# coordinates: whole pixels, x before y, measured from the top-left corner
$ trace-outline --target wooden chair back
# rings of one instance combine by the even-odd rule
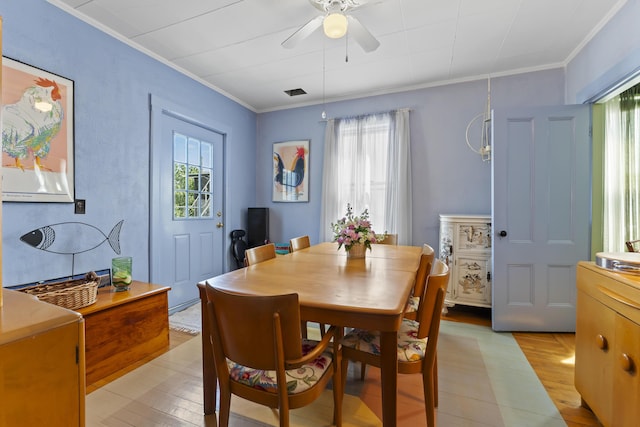
[[[419,266],[416,277],[413,293],[414,296],[420,296],[423,294],[425,285],[428,277],[431,271],[435,256],[435,252],[433,248],[428,244],[424,244]]]
[[[275,244],[271,243],[263,245],[248,249],[245,252],[245,260],[247,266],[253,265],[276,257]]]
[[[398,235],[396,234],[386,234],[386,235],[385,239],[377,243],[381,244],[390,245],[397,245]]]
[[[290,252],[294,252],[298,250],[310,247],[310,240],[308,235],[304,235],[306,236],[302,236],[294,238],[290,240],[289,250]]]
[[[421,296],[416,320],[419,322],[418,334],[418,338],[422,338],[429,337],[428,346],[432,340],[431,330],[434,322],[439,324],[444,300],[438,301],[439,290],[443,295],[446,294],[450,272],[448,266],[442,261],[438,259],[434,264]]]
[[[297,294],[292,294],[269,296],[252,296],[231,294],[209,286],[206,288],[208,301],[213,303],[213,320],[215,324],[216,344],[220,344],[220,351],[224,352],[224,357],[242,365],[263,370],[276,369],[276,353],[282,350],[284,359],[296,359],[302,357],[302,343],[300,325],[300,314]],[[281,340],[282,349],[276,348],[276,343]],[[279,331],[278,337],[274,336],[276,326]]]

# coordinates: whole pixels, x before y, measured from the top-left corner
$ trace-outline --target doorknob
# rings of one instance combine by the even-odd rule
[[[507,235],[507,231],[503,230],[502,229],[499,233],[499,236],[502,237],[506,237]]]
[[[221,228],[225,225],[221,222],[218,222],[216,225],[217,228]]]

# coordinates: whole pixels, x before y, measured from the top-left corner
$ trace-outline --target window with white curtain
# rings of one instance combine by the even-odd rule
[[[625,250],[625,242],[640,239],[640,85],[636,85],[605,103],[604,173],[604,217],[603,250],[607,252],[621,252]]]
[[[345,215],[347,204],[351,204],[355,215],[359,215],[364,209],[368,209],[373,228],[378,233],[398,233],[399,244],[411,244],[411,175],[409,141],[409,110],[399,110],[392,112],[328,120],[325,136],[325,150],[323,176],[323,206],[321,218],[321,239],[327,241],[332,240],[330,224]]]

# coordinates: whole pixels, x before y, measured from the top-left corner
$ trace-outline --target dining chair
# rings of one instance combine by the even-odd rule
[[[397,245],[398,243],[397,244],[398,235],[396,234],[386,234],[386,235],[385,239],[377,243],[381,244],[392,245]]]
[[[289,426],[289,410],[309,405],[323,393],[329,382],[333,379],[333,393],[334,407],[333,422],[337,427],[342,425],[341,410],[342,406],[341,353],[340,347],[332,344],[332,340],[338,343],[342,336],[342,328],[331,326],[320,342],[301,339],[299,299],[297,294],[260,296],[234,294],[213,287],[207,283],[206,290],[211,342],[220,391],[220,403],[219,426],[227,427],[229,422],[231,397],[235,395],[256,403],[279,410],[280,427]]]
[[[435,427],[435,408],[438,404],[437,399],[438,388],[437,377],[436,351],[442,310],[444,303],[444,296],[448,285],[449,273],[448,266],[440,260],[436,260],[431,273],[428,278],[422,294],[417,320],[403,318],[398,334],[397,357],[399,374],[407,374],[422,373],[427,426]],[[347,371],[349,360],[364,362],[368,365],[381,367],[380,354],[380,331],[371,331],[359,329],[352,329],[342,340],[342,380],[346,382]],[[344,382],[342,388],[344,390]]]
[[[415,320],[417,319],[419,306],[421,298],[428,276],[432,270],[432,266],[435,256],[435,251],[429,244],[423,244],[423,248],[418,269],[416,275],[415,283],[408,301],[404,310],[404,318]],[[366,362],[361,360],[360,372],[361,380],[364,380],[366,371]]]
[[[424,244],[421,258],[416,277],[416,279],[412,293],[405,308],[405,313],[404,317],[409,319],[416,320],[420,299],[420,295],[422,295],[427,278],[432,268],[432,266],[435,256],[435,251],[430,245]]]
[[[304,235],[306,236],[302,236],[290,239],[289,251],[294,252],[298,250],[310,247],[310,240],[308,235]]]
[[[263,245],[259,246],[248,249],[245,252],[245,264],[248,266],[256,264],[276,257],[275,244],[273,243]]]
[[[289,249],[290,253],[303,249],[310,247],[310,239],[308,235],[305,235],[290,239]],[[307,338],[308,335],[307,322],[303,320],[301,324],[303,338]],[[325,334],[324,333],[326,328],[324,324],[318,323],[321,336]]]

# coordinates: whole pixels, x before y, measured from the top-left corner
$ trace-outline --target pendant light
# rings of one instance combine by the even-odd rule
[[[491,161],[491,137],[490,133],[491,127],[491,87],[490,76],[487,82],[487,98],[486,109],[484,112],[477,115],[471,120],[467,126],[465,135],[466,137],[466,142],[469,148],[475,153],[480,155],[483,161]],[[478,122],[479,120],[483,120],[480,124],[481,129],[480,134],[480,139],[479,148],[474,148],[470,142],[469,137],[470,130],[474,123]]]

